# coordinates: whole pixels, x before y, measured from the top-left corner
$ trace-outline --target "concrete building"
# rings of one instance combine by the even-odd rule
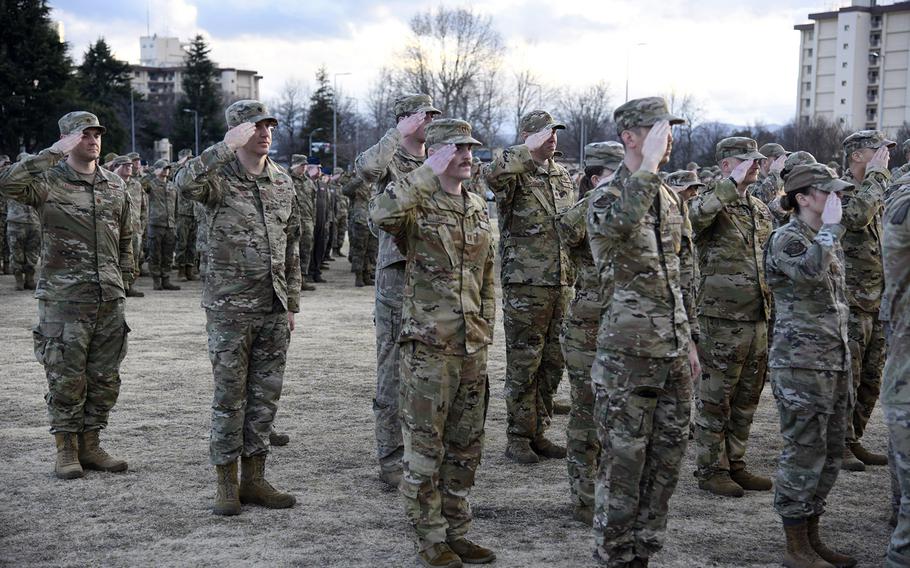
[[[152,101],[162,105],[174,105],[183,91],[182,80],[187,44],[180,42],[178,38],[153,36],[140,37],[140,65],[132,65],[132,84],[134,89]],[[259,83],[262,78],[256,71],[233,68],[216,68],[215,82],[220,86],[226,103],[241,99],[259,99]]]
[[[800,120],[807,121],[812,117],[821,117],[838,122],[847,129],[881,129],[893,136],[904,122],[910,122],[910,1],[885,3],[874,0],[852,0],[849,5],[834,11],[809,14],[810,23],[794,26],[801,33],[797,113]]]

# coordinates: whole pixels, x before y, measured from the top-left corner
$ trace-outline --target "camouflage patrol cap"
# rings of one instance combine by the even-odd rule
[[[291,157],[291,168],[307,164],[308,159],[306,155],[302,154],[293,154]]]
[[[31,156],[31,154],[27,152],[21,152],[21,153],[17,155],[17,161],[21,161],[26,158],[30,156]]]
[[[825,165],[816,163],[817,164],[805,164],[795,166],[785,182],[784,191],[788,193],[804,188],[810,187],[826,193],[839,192],[854,187],[854,185],[839,178],[833,170]]]
[[[746,137],[729,137],[723,139],[717,143],[715,153],[716,162],[720,163],[724,159],[732,157],[742,160],[759,160],[766,157],[757,150],[757,143],[754,139]]]
[[[663,120],[667,120],[671,125],[684,124],[685,120],[670,113],[664,97],[647,97],[628,101],[614,110],[613,117],[618,133],[636,127],[650,127]]]
[[[811,153],[804,151],[798,151],[789,155],[785,161],[780,174],[782,179],[786,180],[789,176],[791,172],[796,166],[801,165],[813,164],[817,163],[816,159]]]
[[[435,120],[426,126],[426,146],[429,147],[439,144],[460,144],[483,145],[480,141],[472,137],[472,129],[470,124],[464,120],[449,118]]]
[[[193,151],[189,149],[182,149],[178,154],[178,160],[185,158],[192,158],[193,156]]]
[[[441,114],[441,112],[433,106],[431,97],[429,95],[417,93],[405,93],[398,96],[393,103],[393,111],[396,117],[401,116],[415,114],[419,112],[425,112],[431,114]]]
[[[170,168],[171,167],[171,163],[167,159],[163,158],[158,160],[154,163],[153,168],[154,169]]]
[[[125,155],[132,161],[139,160],[141,159],[141,158],[139,153],[137,152],[131,152]]]
[[[116,156],[110,163],[111,169],[115,169],[121,166],[128,165],[132,165],[132,161],[128,156],[125,155],[121,156]]]
[[[75,111],[66,114],[58,120],[58,125],[61,136],[65,136],[77,132],[83,132],[87,129],[92,128],[100,129],[102,135],[106,132],[106,128],[101,126],[96,115],[85,111]]]
[[[679,170],[669,174],[665,181],[669,186],[678,192],[691,188],[691,187],[702,188],[706,187],[704,183],[700,181],[698,176],[694,171],[688,170]]]
[[[0,154],[0,165],[2,165],[6,164],[10,162],[10,158],[8,155],[4,154]]]
[[[588,167],[601,166],[614,171],[618,170],[624,158],[624,148],[621,143],[613,141],[604,141],[587,144],[584,149],[584,168]]]
[[[693,162],[688,162],[685,169],[695,172],[699,170],[699,166],[696,162],[692,161]]]
[[[519,122],[519,128],[521,132],[532,133],[540,132],[546,128],[555,129],[564,129],[567,127],[563,123],[556,121],[551,114],[543,110],[532,110],[522,116]]]
[[[903,142],[901,146],[901,150],[905,153],[910,152],[910,139],[908,139]]]
[[[758,151],[759,153],[768,158],[775,159],[782,155],[786,155],[788,156],[792,153],[787,151],[780,144],[774,143],[765,143]]]
[[[114,152],[108,152],[104,157],[102,162],[106,164],[109,163],[113,160],[118,157],[118,154]]]
[[[268,110],[265,104],[256,100],[240,100],[231,104],[225,111],[226,124],[228,128],[232,128],[246,122],[256,124],[262,121],[270,121],[277,125],[279,121]]]
[[[843,147],[846,156],[857,150],[868,148],[877,149],[881,147],[886,146],[890,148],[896,146],[896,142],[887,139],[882,131],[876,130],[860,130],[848,136],[843,142]]]

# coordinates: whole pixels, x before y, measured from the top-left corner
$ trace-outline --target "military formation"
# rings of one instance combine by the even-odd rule
[[[843,176],[810,154],[735,136],[718,141],[712,166],[663,172],[672,152],[672,126],[683,123],[659,96],[630,100],[613,111],[617,140],[588,143],[577,180],[557,159],[558,135],[567,126],[542,109],[519,118],[519,144],[496,151],[488,164],[472,155],[481,144],[466,121],[442,116],[427,94],[403,93],[395,99],[388,132],[355,159],[353,172],[322,167],[318,157],[293,154],[286,168],[269,157],[277,119],[261,101],[239,100],[225,109],[225,138],[194,156],[188,149],[143,169],[138,153],[100,155],[105,128],[91,112],[73,111],[59,119],[60,140],[34,155],[0,156],[0,191],[9,261],[17,290],[34,290],[39,306],[33,349],[47,376],[47,413],[57,450],[54,471],[61,480],[82,477],[86,468],[119,473],[129,466],[103,449],[99,438],[120,391],[119,367],[127,353],[126,299],[144,296],[134,285],[147,267],[155,292],[179,290],[170,273],[183,281],[201,279],[213,383],[209,460],[214,467],[214,515],[238,515],[245,505],[292,508],[297,500],[265,479],[270,446],[289,442],[273,428],[301,291],[313,291],[346,245],[355,287],[375,286],[376,392],[373,402],[378,478],[400,492],[421,566],[453,568],[496,561],[496,552],[467,538],[474,517],[468,500],[481,459],[490,389],[487,362],[495,324],[497,270],[500,283],[505,341],[506,458],[524,466],[564,458],[574,520],[592,527],[594,560],[609,567],[643,568],[663,548],[670,506],[690,437],[695,443],[695,477],[700,490],[731,499],[752,491],[770,491],[786,537],[783,565],[798,568],[851,567],[857,560],[825,544],[820,523],[839,471],[887,465],[892,473],[893,532],[886,565],[910,567],[910,399],[906,351],[910,350],[910,167],[888,169],[892,141],[876,130],[857,131],[843,140]],[[750,431],[766,382],[777,404],[782,448],[776,473],[747,467]],[[888,455],[873,454],[862,441],[878,400],[890,434]],[[565,448],[548,437],[564,373],[571,387]]]

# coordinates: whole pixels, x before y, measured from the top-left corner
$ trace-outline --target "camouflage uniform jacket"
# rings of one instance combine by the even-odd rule
[[[885,207],[884,218],[883,252],[885,281],[885,291],[882,303],[883,309],[887,306],[888,312],[884,318],[891,322],[891,344],[882,384],[881,399],[884,404],[910,404],[910,387],[906,384],[910,374],[910,358],[907,354],[910,350],[910,176],[899,190],[892,193]]]
[[[169,228],[176,228],[176,214],[177,192],[173,183],[167,180],[162,180],[153,174],[144,179],[144,187],[149,197],[149,224],[153,226]]]
[[[310,221],[311,223],[314,219],[315,201],[315,194],[316,190],[314,182],[310,178],[305,175],[300,175],[293,173],[289,173],[293,181],[295,190],[299,215],[302,222]]]
[[[195,209],[193,201],[183,198],[178,192],[177,196],[176,215],[181,216],[186,216],[190,217],[194,216]],[[185,163],[175,162],[171,164],[171,174],[168,181],[172,184],[174,184],[178,175],[180,170],[184,167]]]
[[[846,297],[844,254],[840,242],[845,231],[842,225],[823,225],[817,233],[795,214],[789,223],[773,232],[766,250],[766,265],[767,279],[774,295],[776,319],[774,326],[774,335],[769,353],[769,366],[773,368],[795,368],[843,371],[850,370],[850,354],[848,344],[848,331],[849,309]]]
[[[371,190],[370,185],[358,176],[354,176],[342,189],[342,193],[349,199],[350,203],[349,218],[352,224],[368,224],[369,220],[369,203],[371,195]]]
[[[35,297],[41,300],[88,303],[125,298],[125,288],[133,281],[132,229],[130,223],[130,199],[119,176],[97,167],[93,184],[86,183],[63,159],[64,155],[45,150],[17,163],[0,175],[0,195],[35,208],[39,216],[42,229],[41,268]]]
[[[389,186],[370,201],[371,220],[380,228],[401,240],[407,253],[405,285],[403,296],[400,342],[415,340],[452,354],[472,354],[492,343],[495,316],[494,253],[492,231],[484,200],[464,190],[459,197],[444,193],[437,177],[428,166],[422,166]]]
[[[610,295],[609,282],[605,282],[608,291],[603,293],[599,272],[593,258],[587,234],[586,218],[589,205],[590,192],[572,207],[557,215],[556,227],[561,239],[569,249],[570,257],[574,265],[576,274],[575,287],[575,295],[572,301],[572,313],[578,318],[600,321],[600,317],[605,307],[604,299]]]
[[[654,173],[640,171],[632,174],[623,163],[610,183],[591,190],[587,215],[587,229],[592,253],[602,283],[609,282],[613,293],[604,300],[607,304],[598,335],[598,348],[649,358],[674,358],[687,355],[690,338],[698,335],[698,324],[695,307],[695,291],[697,275],[691,229],[684,202]]]
[[[126,183],[126,189],[129,194],[131,202],[130,219],[133,234],[141,234],[143,226],[143,219],[147,218],[147,203],[143,198],[143,192],[142,187],[138,180],[131,178]],[[138,254],[142,251],[134,251],[134,254]]]
[[[387,185],[400,179],[423,164],[425,158],[414,156],[405,151],[401,146],[402,137],[397,128],[390,128],[382,138],[375,145],[361,153],[355,161],[355,166],[358,176],[368,183],[374,185],[373,189],[377,194],[383,192]],[[381,269],[406,260],[389,234],[380,232],[376,268]]]
[[[891,181],[890,172],[886,169],[868,168],[864,180],[853,189],[847,189],[842,193],[843,225],[846,229],[842,244],[846,260],[847,296],[851,307],[867,312],[878,313],[884,282],[881,252],[882,243],[881,239],[882,231],[881,215],[885,192]],[[843,178],[851,183],[857,183],[848,169]]]
[[[739,321],[766,321],[770,314],[770,293],[766,284],[763,263],[763,250],[773,228],[773,222],[768,208],[757,198],[747,194],[742,198],[731,180],[724,179],[710,191],[692,199],[689,216],[695,235],[695,243],[699,258],[700,280],[698,301],[699,315]]]
[[[779,173],[774,172],[770,172],[766,175],[760,173],[760,179],[749,186],[747,192],[761,201],[768,207],[780,193],[783,188],[784,183]]]
[[[208,221],[208,267],[202,301],[203,308],[219,311],[272,312],[275,297],[289,311],[298,312],[301,277],[299,253],[300,224],[293,181],[284,170],[268,159],[262,173],[255,177],[247,172],[225,142],[219,142],[187,162],[178,175],[176,184],[184,198],[203,203]]]
[[[31,225],[36,227],[40,226],[40,220],[36,209],[18,202],[11,200],[7,206],[6,221],[9,223],[15,223],[27,225]]]
[[[556,230],[556,214],[574,205],[576,198],[576,189],[567,171],[551,159],[544,165],[538,165],[533,159],[527,146],[523,144],[506,149],[487,166],[485,178],[488,187],[495,193],[499,217],[502,284],[525,284],[541,286],[572,286],[575,277],[568,250]]]
[[[896,180],[909,173],[910,173],[910,162],[903,165],[892,169],[891,172],[892,178]]]

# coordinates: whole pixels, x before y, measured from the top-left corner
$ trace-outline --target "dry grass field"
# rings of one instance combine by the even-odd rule
[[[36,301],[27,293],[13,291],[12,276],[0,276],[0,448],[2,495],[0,502],[0,566],[228,566],[409,567],[417,565],[401,501],[376,478],[371,403],[375,380],[371,288],[355,288],[346,260],[338,260],[327,273],[329,283],[303,295],[297,331],[293,334],[277,426],[292,436],[290,445],[272,450],[266,473],[277,487],[293,492],[299,500],[294,508],[277,512],[248,506],[239,517],[223,518],[210,514],[215,477],[207,458],[212,383],[198,282],[184,283],[182,292],[153,292],[148,277],[138,283],[146,298],[127,300],[127,320],[133,331],[122,371],[122,392],[103,439],[109,451],[130,461],[125,474],[89,473],[82,480],[60,481],[53,476],[54,443],[47,429],[43,397],[46,387],[43,371],[33,356],[31,328],[36,318]],[[497,550],[499,567],[592,567],[590,530],[572,520],[564,462],[551,460],[536,466],[521,466],[505,460],[504,347],[500,316],[494,345],[490,350],[491,399],[484,456],[471,499],[476,518],[471,537]],[[752,493],[741,499],[719,499],[696,489],[691,445],[671,507],[666,549],[650,563],[658,567],[779,567],[784,538],[769,493]],[[842,473],[832,494],[822,529],[830,541],[859,556],[861,566],[881,566],[890,532],[888,474],[884,467],[864,473]],[[767,387],[756,419],[748,458],[755,471],[772,475],[780,445],[776,409]],[[877,410],[865,439],[870,448],[884,452],[886,431]],[[556,417],[552,437],[563,442],[567,417]],[[561,397],[568,397],[564,380]]]

